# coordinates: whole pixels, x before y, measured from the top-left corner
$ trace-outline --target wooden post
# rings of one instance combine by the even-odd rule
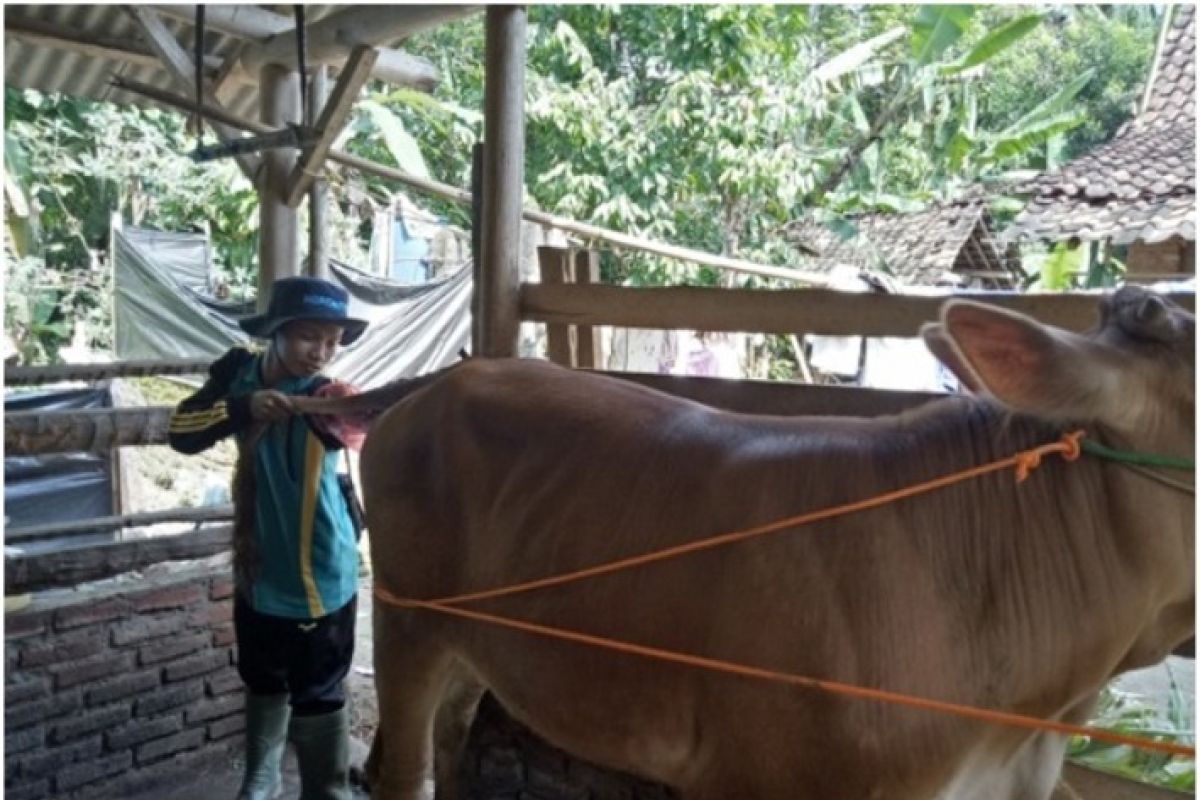
[[[541,280],[543,284],[561,284],[570,280],[570,251],[564,248],[549,246],[539,246],[538,251],[538,261]],[[546,327],[547,337],[547,357],[551,362],[567,367],[574,367],[569,327],[566,323],[547,323]]]
[[[600,349],[600,338],[596,334],[596,327],[589,325],[576,325],[576,366],[582,369],[593,369],[603,366],[603,358]],[[599,253],[592,250],[578,250],[573,254],[575,282],[580,285],[599,284]]]
[[[262,167],[257,184],[260,206],[258,308],[265,311],[271,285],[277,278],[299,275],[298,213],[285,202],[289,178],[297,156],[296,150],[289,148],[279,148],[262,152]],[[278,129],[289,123],[299,123],[298,102],[298,73],[270,64],[262,68],[260,84],[260,113],[262,123],[273,129]]]
[[[314,179],[309,190],[309,256],[306,274],[314,277],[329,278],[328,213],[328,183],[323,177]],[[310,124],[319,117],[327,99],[328,87],[328,72],[326,66],[318,65],[313,72],[310,90],[309,109],[312,119],[305,121]]]
[[[482,253],[483,161],[483,143],[477,142],[472,147],[471,195],[471,248],[472,270],[471,323],[471,353],[477,355],[482,352],[482,279],[481,275]]]
[[[524,89],[526,10],[517,6],[488,6],[486,14],[486,38],[485,119],[481,285],[482,338],[480,355],[487,357],[512,357],[516,355],[519,329],[519,272],[524,160]]]

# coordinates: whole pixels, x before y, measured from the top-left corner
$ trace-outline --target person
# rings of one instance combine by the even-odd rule
[[[231,434],[238,439],[239,457],[234,483],[234,619],[239,673],[246,687],[245,773],[238,800],[276,797],[281,786],[280,762],[288,737],[296,748],[303,800],[348,800],[349,723],[343,683],[353,656],[358,575],[356,536],[347,497],[336,473],[341,442],[314,418],[296,415],[291,398],[338,386],[321,374],[339,346],[355,342],[367,324],[348,315],[348,293],[331,282],[311,277],[290,277],[274,283],[267,312],[239,322],[244,331],[268,343],[259,354],[236,346],[211,365],[206,382],[196,393],[180,402],[170,419],[169,444],[180,453],[198,453]]]

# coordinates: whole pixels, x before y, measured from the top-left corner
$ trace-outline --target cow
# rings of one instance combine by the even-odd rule
[[[1190,458],[1194,439],[1194,316],[1157,295],[1129,286],[1101,300],[1099,324],[1086,334],[1071,333],[993,306],[952,299],[922,332],[927,345],[973,394],[952,396],[891,417],[778,417],[726,412],[627,382],[532,360],[469,360],[429,379],[340,401],[314,401],[304,410],[336,413],[402,398],[376,418],[361,463],[375,584],[387,598],[437,599],[568,572],[873,496],[1023,451],[1081,427],[1089,439],[1123,451]],[[1156,663],[1194,633],[1194,483],[1187,469],[1136,467],[1086,453],[1072,463],[1051,456],[1022,483],[1007,469],[904,500],[747,541],[587,579],[463,604],[464,609],[780,672],[1071,723],[1084,722],[1102,685],[1123,671]],[[611,651],[377,599],[374,608],[375,661],[381,725],[372,751],[373,797],[394,800],[427,798],[435,771],[435,734],[440,738],[436,797],[455,797],[453,759],[479,695],[489,689],[510,714],[550,742],[582,758],[669,785],[687,800],[759,799],[1042,800],[1053,793],[1067,744],[1065,736],[771,683]]]

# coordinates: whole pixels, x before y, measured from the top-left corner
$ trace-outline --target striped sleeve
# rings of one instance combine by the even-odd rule
[[[181,401],[172,414],[168,435],[169,445],[177,451],[189,454],[198,453],[212,446],[218,441],[243,429],[251,422],[249,395],[229,396],[230,387],[239,370],[254,356],[242,348],[235,348],[227,353],[210,367],[208,380],[196,393]]]

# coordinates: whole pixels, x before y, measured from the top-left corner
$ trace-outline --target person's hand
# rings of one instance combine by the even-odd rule
[[[262,390],[251,394],[250,409],[252,418],[258,421],[273,422],[285,419],[295,413],[291,398],[287,395],[274,390]]]

